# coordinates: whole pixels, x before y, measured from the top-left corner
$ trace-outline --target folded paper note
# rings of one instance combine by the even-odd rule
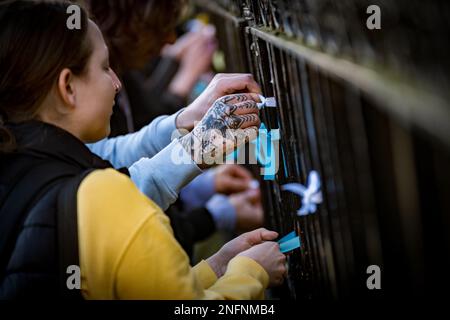
[[[321,188],[321,184],[319,175],[316,171],[312,171],[309,175],[306,187],[302,185],[297,183],[293,183],[287,184],[282,186],[282,190],[290,191],[297,194],[302,197],[302,206],[297,212],[298,215],[301,216],[307,215],[311,213],[315,213],[317,210],[317,205],[322,203],[322,194],[320,188]]]
[[[277,107],[275,97],[267,97],[267,98],[261,95],[259,95],[259,97],[261,101],[260,103],[257,103],[258,109],[260,109],[260,110],[265,107]]]
[[[280,251],[283,253],[285,253],[293,250],[299,248],[301,244],[300,242],[300,238],[298,236],[294,238],[284,242],[280,244]]]
[[[280,244],[284,242],[292,239],[296,237],[296,233],[297,232],[293,231],[292,232],[286,235],[282,238],[279,240],[278,241],[279,245]]]
[[[300,247],[301,245],[300,238],[297,236],[295,231],[292,231],[292,232],[288,234],[279,240],[278,241],[278,242],[280,246],[280,250],[283,254],[284,253],[288,252]]]

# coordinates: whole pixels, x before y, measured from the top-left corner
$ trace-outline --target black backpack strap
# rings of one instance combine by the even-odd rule
[[[32,169],[22,173],[11,187],[11,190],[6,193],[4,202],[0,204],[0,282],[4,278],[5,272],[15,246],[18,236],[29,213],[38,202],[48,191],[59,183],[62,179],[70,177],[75,174],[74,169],[66,165],[59,162],[47,162],[37,163]],[[32,195],[31,198],[24,199],[22,195]]]
[[[95,169],[89,169],[80,174],[80,169],[61,162],[54,162],[44,161],[35,165],[29,170],[22,171],[5,195],[4,200],[0,205],[0,285],[4,278],[7,267],[19,235],[25,221],[31,211],[43,196],[52,189],[61,186],[57,196],[58,214],[56,218],[58,243],[58,278],[60,285],[60,293],[63,298],[81,298],[80,290],[67,290],[67,266],[72,265],[79,265],[78,248],[77,209],[77,192],[79,185],[86,176]],[[21,195],[34,195],[28,199],[21,198]],[[127,168],[117,170],[128,175]]]
[[[70,275],[66,273],[69,266],[79,266],[78,226],[77,199],[78,189],[81,183],[87,175],[95,170],[91,169],[64,182],[58,193],[57,204],[57,224],[58,272],[60,295],[61,298],[71,300],[78,300],[82,299],[81,291],[76,289],[70,290],[67,285],[67,280]]]

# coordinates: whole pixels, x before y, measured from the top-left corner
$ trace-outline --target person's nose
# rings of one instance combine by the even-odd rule
[[[122,88],[122,84],[115,72],[112,69],[111,71],[113,86],[115,90],[116,94],[119,93]]]

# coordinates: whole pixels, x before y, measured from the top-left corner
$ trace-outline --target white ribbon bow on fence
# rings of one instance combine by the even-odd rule
[[[320,178],[318,172],[314,171],[311,171],[308,177],[307,183],[306,187],[298,183],[292,183],[286,184],[281,187],[283,191],[284,190],[292,192],[302,197],[302,204],[301,208],[297,211],[297,215],[302,216],[317,212],[317,205],[323,202],[322,195]]]

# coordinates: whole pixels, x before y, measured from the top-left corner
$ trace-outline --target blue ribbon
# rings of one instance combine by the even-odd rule
[[[291,251],[300,247],[301,245],[300,237],[296,236],[296,231],[292,231],[292,232],[288,234],[279,240],[278,242],[280,246],[280,250],[283,254],[284,253]]]

